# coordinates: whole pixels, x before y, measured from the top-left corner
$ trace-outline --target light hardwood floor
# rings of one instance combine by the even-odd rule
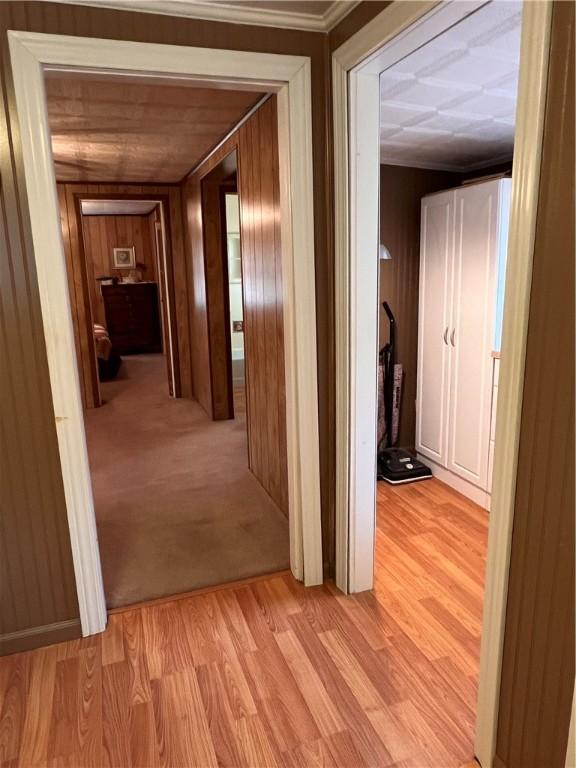
[[[230,766],[300,768],[314,766],[421,768],[456,768],[472,757],[487,524],[486,512],[434,480],[395,488],[379,484],[376,583],[374,592],[345,597],[331,584],[307,590],[284,574],[243,585],[113,614],[104,635],[0,659],[0,760],[1,768],[79,766],[198,766]]]

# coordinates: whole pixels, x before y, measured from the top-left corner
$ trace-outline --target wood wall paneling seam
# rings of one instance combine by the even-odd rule
[[[81,629],[80,620],[78,618],[39,626],[0,635],[0,656],[23,652],[47,645],[51,645],[75,639],[81,637]]]
[[[288,30],[307,31],[326,34],[342,22],[350,12],[363,3],[358,0],[336,0],[321,14],[289,9],[260,7],[222,2],[215,3],[210,0],[195,0],[191,3],[184,4],[173,0],[105,0],[101,3],[96,0],[60,0],[60,2],[122,10],[132,10],[138,13],[165,14],[174,17],[180,17],[219,22],[227,24],[237,24]]]

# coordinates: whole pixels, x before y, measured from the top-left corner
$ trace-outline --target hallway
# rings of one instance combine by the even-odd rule
[[[170,399],[167,391],[165,361],[162,355],[125,356],[118,380],[102,384],[103,407],[86,411],[86,429],[105,589],[108,607],[117,607],[248,577],[289,568],[288,521],[248,469],[245,413],[240,412],[234,421],[211,422],[196,401]]]

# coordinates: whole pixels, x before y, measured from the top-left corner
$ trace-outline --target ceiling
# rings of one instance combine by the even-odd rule
[[[179,80],[62,73],[53,71],[46,74],[48,113],[56,175],[59,181],[157,182],[163,183],[180,181],[247,113],[263,97],[263,93],[196,87],[192,81]]]
[[[125,9],[193,18],[208,19],[227,22],[326,32],[331,29],[358,4],[360,0],[59,0],[60,2],[100,7]]]
[[[83,215],[88,216],[115,215],[146,215],[152,212],[157,206],[157,201],[129,200],[83,200],[81,203],[81,211]]]
[[[486,5],[385,71],[380,77],[380,146],[381,162],[411,166],[466,171],[511,159],[513,151],[521,24],[521,2],[499,0]]]

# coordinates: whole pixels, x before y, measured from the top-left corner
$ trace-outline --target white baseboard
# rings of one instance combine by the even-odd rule
[[[491,494],[484,490],[474,485],[443,467],[437,464],[429,458],[417,453],[417,458],[430,467],[434,476],[485,509],[489,511],[490,509]]]

